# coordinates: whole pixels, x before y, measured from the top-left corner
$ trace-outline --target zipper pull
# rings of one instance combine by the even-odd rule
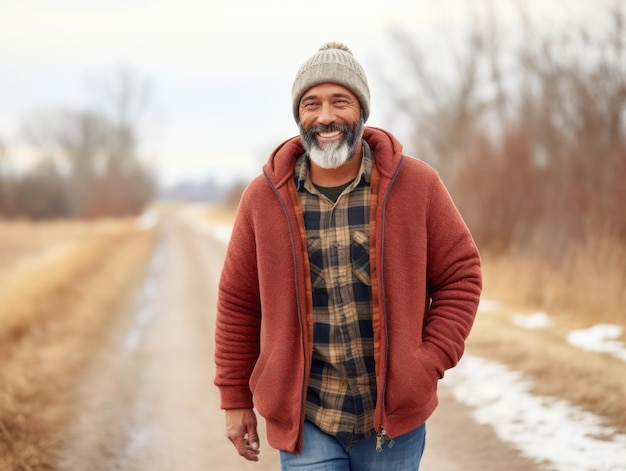
[[[383,429],[378,435],[377,433],[376,446],[376,450],[377,452],[381,452],[382,450],[382,445],[384,442],[384,437],[386,433]]]
[[[376,446],[376,450],[377,452],[381,452],[384,444],[387,440],[389,441],[388,446],[390,448],[394,447],[395,442],[393,439],[389,438],[385,430],[381,428],[381,432],[377,434]]]

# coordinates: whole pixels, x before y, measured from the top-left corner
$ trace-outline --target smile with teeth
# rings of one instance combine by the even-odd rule
[[[330,131],[318,132],[317,135],[323,138],[332,138],[337,136],[341,134],[342,132],[339,130],[335,130],[337,131]]]

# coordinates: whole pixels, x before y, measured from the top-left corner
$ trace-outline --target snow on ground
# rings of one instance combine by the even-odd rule
[[[626,344],[618,339],[623,335],[623,327],[618,325],[610,324],[599,324],[589,328],[574,330],[568,333],[565,340],[572,346],[583,350],[610,354],[626,362]],[[516,314],[511,317],[511,323],[519,327],[530,329],[537,329],[548,328],[554,325],[554,320],[543,311],[528,315]],[[483,309],[481,300],[481,305],[478,309],[484,312],[494,311],[493,306],[498,306],[494,301],[487,301],[488,309]]]
[[[490,425],[502,440],[511,443],[530,458],[546,464],[551,471],[617,471],[626,469],[626,435],[620,435],[613,429],[603,424],[603,419],[572,405],[566,401],[555,398],[536,396],[529,393],[533,383],[501,363],[466,354],[458,366],[446,373],[443,383],[451,387],[456,399],[474,408],[474,417],[477,422]]]
[[[138,217],[136,222],[138,227],[141,229],[151,229],[157,226],[159,219],[159,215],[157,211],[153,209],[149,209],[151,210],[146,211]]]
[[[218,224],[213,226],[211,233],[214,237],[225,245],[229,242],[232,231],[232,226],[228,224]]]
[[[206,236],[213,238],[226,245],[227,245],[230,239],[232,231],[232,225],[224,223],[216,223],[212,222],[207,218],[201,214],[202,210],[202,205],[188,205],[182,213],[181,217],[191,224],[192,228],[200,234]]]
[[[512,316],[511,321],[514,325],[524,328],[529,329],[541,329],[551,327],[554,323],[550,316],[543,312],[537,312],[533,314],[527,315],[516,314]]]
[[[486,299],[481,299],[480,301],[478,310],[481,312],[486,313],[498,311],[501,307],[501,303],[498,301]]]
[[[447,373],[443,383],[449,385],[458,400],[474,408],[474,416],[477,421],[492,426],[501,439],[519,448],[524,455],[546,464],[554,471],[601,471],[626,470],[626,436],[605,424],[603,419],[563,400],[556,398],[531,395],[532,382],[521,374],[500,363],[467,354],[458,366]],[[617,340],[624,332],[620,325],[600,324],[587,329],[575,330],[568,333],[565,340],[572,346],[585,350],[610,354],[626,361],[626,347],[623,342]],[[516,314],[511,317],[512,324],[524,329],[544,329],[554,326],[554,319],[543,311],[528,315]],[[497,311],[502,307],[498,301],[482,300],[478,310],[484,313]]]
[[[599,324],[586,329],[575,330],[568,333],[566,339],[569,344],[578,348],[590,351],[610,354],[626,362],[626,346],[624,342],[616,340],[622,336],[623,330],[622,326],[610,324]]]

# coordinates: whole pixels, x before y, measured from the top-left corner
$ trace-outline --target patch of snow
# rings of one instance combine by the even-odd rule
[[[626,435],[617,433],[615,429],[605,425],[603,419],[561,399],[536,396],[530,393],[532,382],[503,364],[471,355],[466,353],[457,367],[447,372],[443,382],[451,387],[456,399],[474,408],[474,416],[477,422],[491,425],[502,440],[511,443],[529,458],[548,464],[550,469],[556,471],[616,471],[625,469],[626,457]]]
[[[158,224],[159,220],[159,215],[156,210],[150,210],[145,212],[137,218],[137,226],[141,229],[150,229],[154,227]]]
[[[501,305],[499,301],[483,299],[481,299],[479,304],[478,311],[483,312],[493,312],[499,310]]]
[[[191,206],[187,207],[181,212],[180,217],[192,227],[195,232],[202,236],[210,237],[215,239],[222,244],[227,245],[230,239],[232,232],[232,225],[223,223],[218,223],[218,224],[211,222],[205,217],[198,216],[198,208]]]
[[[617,340],[622,334],[623,330],[622,326],[610,324],[599,324],[587,329],[574,330],[568,333],[566,337],[567,342],[573,346],[584,350],[603,353],[608,353],[615,356],[621,360],[626,361],[626,346],[624,342]]]
[[[232,232],[232,225],[224,224],[217,224],[212,226],[212,235],[221,242],[226,245],[227,245],[230,239]]]
[[[165,254],[162,246],[158,245],[149,267],[148,272],[141,288],[137,293],[135,300],[136,310],[132,326],[127,333],[123,343],[126,350],[131,352],[137,350],[142,340],[147,329],[155,318],[157,310],[156,301],[158,292],[158,288],[155,282],[158,273],[163,270]]]
[[[554,324],[553,319],[544,312],[538,312],[528,315],[516,314],[512,316],[511,321],[514,325],[527,329],[542,329],[550,327]]]

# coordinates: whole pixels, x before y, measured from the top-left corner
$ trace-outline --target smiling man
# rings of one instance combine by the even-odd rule
[[[308,90],[306,96],[301,99],[299,127],[303,145],[315,167],[331,170],[340,168],[360,154],[362,147],[361,140],[364,127],[364,120],[361,114],[359,99],[349,90],[340,85],[330,83],[318,85]],[[360,160],[356,159],[351,166],[358,168]],[[331,177],[337,172],[329,172]],[[351,171],[357,170],[351,167]]]
[[[418,471],[425,442],[425,422],[437,405],[437,383],[460,359],[477,310],[481,289],[480,258],[473,239],[436,172],[421,161],[404,154],[401,145],[388,131],[364,126],[369,116],[370,95],[365,73],[347,46],[330,42],[302,64],[292,87],[293,113],[301,134],[282,143],[272,154],[260,174],[242,194],[220,281],[216,330],[216,381],[226,413],[227,434],[242,457],[257,462],[259,451],[256,411],[265,417],[269,444],[280,450],[282,470],[367,471],[385,469],[397,471]]]

